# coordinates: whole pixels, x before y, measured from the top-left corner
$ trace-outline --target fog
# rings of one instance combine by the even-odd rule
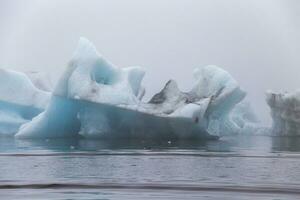
[[[265,101],[265,91],[269,89],[276,91],[292,91],[300,87],[299,68],[300,56],[298,56],[300,48],[300,1],[296,0],[172,0],[111,0],[107,1],[61,0],[0,0],[0,67],[25,71],[35,70],[49,72],[55,82],[71,57],[79,37],[84,36],[93,42],[101,54],[113,63],[121,67],[137,65],[144,67],[147,72],[144,81],[147,91],[146,99],[159,91],[170,78],[175,79],[182,90],[189,90],[193,83],[192,71],[197,66],[202,66],[210,64],[218,65],[231,73],[248,94],[247,98],[252,104],[261,120],[266,123],[270,122],[269,111]]]

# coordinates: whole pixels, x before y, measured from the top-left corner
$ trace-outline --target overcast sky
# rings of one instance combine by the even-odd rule
[[[300,87],[300,43],[300,0],[118,0],[9,0],[0,0],[0,67],[21,70],[36,70],[49,72],[55,81],[65,68],[66,64],[71,57],[80,36],[84,36],[94,43],[100,53],[114,64],[121,67],[136,65],[144,67],[147,72],[144,81],[147,91],[148,98],[161,89],[167,80],[171,78],[177,80],[181,90],[189,90],[193,84],[192,72],[195,67],[211,64],[218,65],[231,73],[240,84],[248,93],[248,97],[256,111],[263,121],[270,122],[267,106],[264,99],[266,90],[271,89],[275,91],[292,91]]]

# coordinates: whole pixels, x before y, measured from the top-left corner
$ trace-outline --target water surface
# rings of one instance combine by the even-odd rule
[[[87,140],[83,139],[47,140],[15,140],[11,138],[0,138],[0,199],[152,199],[300,199],[300,138],[294,137],[242,136],[230,136],[214,141],[186,141],[182,142],[170,141],[128,141],[124,140],[116,141]]]

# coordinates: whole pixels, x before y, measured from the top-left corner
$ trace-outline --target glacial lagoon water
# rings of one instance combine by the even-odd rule
[[[115,141],[88,140],[84,139],[28,140],[17,140],[10,138],[0,138],[0,199],[6,200],[25,199],[31,200],[38,199],[53,199],[58,200],[76,199],[80,200],[93,199],[221,199],[300,199],[300,138],[292,137],[244,136],[227,136],[218,140],[197,142],[193,141],[178,142],[174,141],[127,141],[123,140]]]

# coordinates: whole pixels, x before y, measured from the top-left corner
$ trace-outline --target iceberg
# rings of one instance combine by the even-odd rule
[[[120,68],[105,60],[97,51],[93,44],[86,39],[81,38],[72,58],[53,91],[50,103],[44,111],[30,121],[21,126],[15,137],[20,138],[43,138],[78,137],[108,139],[118,138],[133,139],[163,139],[167,140],[178,139],[186,139],[213,138],[227,134],[231,134],[238,125],[229,116],[235,105],[242,101],[246,94],[228,72],[216,66],[197,67],[194,71],[195,83],[190,92],[183,92],[179,90],[177,83],[173,80],[168,81],[162,91],[154,95],[149,102],[142,101],[145,91],[142,82],[145,72],[140,66]]]
[[[271,115],[273,120],[271,133],[275,136],[299,136],[300,134],[300,91],[296,91],[291,93],[277,93],[270,91],[269,90],[266,94],[266,100],[271,110]]]
[[[44,110],[48,103],[50,99],[51,93],[43,91],[37,88],[28,77],[23,73],[10,70],[0,69],[0,135],[12,135],[16,133],[21,125],[31,120],[35,116]]]

